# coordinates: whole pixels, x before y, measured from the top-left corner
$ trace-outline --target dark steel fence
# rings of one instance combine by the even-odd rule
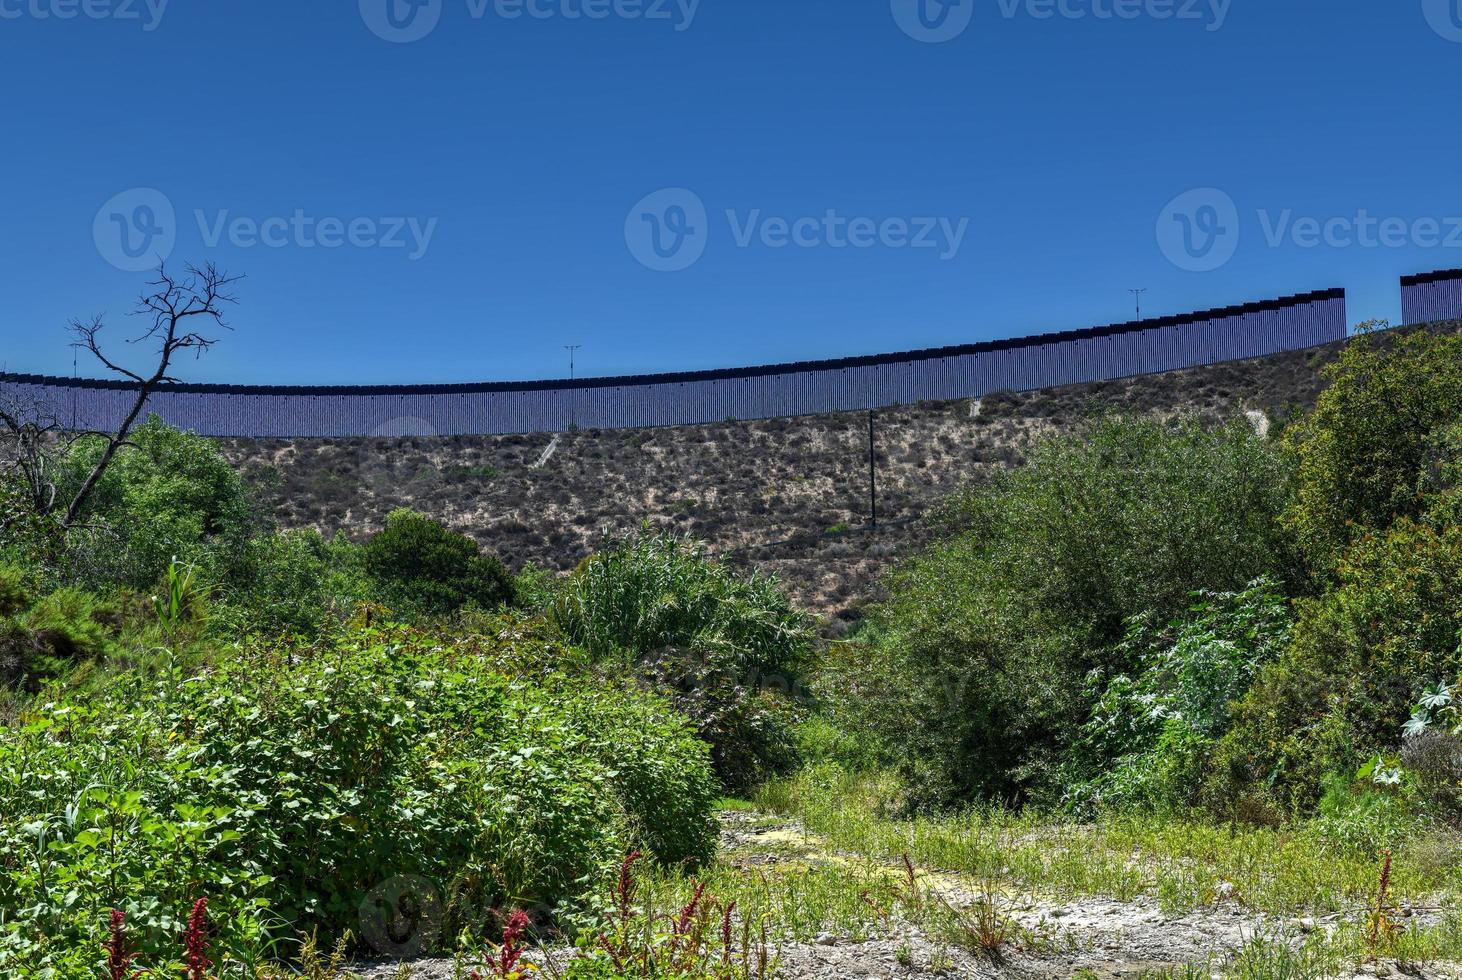
[[[261,387],[174,385],[154,393],[147,407],[171,424],[212,436],[311,437],[488,434],[561,431],[573,426],[612,428],[652,427],[857,410],[928,401],[976,397],[1000,390],[1030,390],[1072,383],[1106,380],[1297,350],[1346,337],[1345,293],[1337,289],[1193,314],[1012,340],[876,356],[707,372],[566,381],[403,387]],[[0,388],[40,399],[79,428],[111,429],[131,402],[135,390],[125,383],[10,375],[0,377]]]
[[[1401,283],[1403,323],[1409,325],[1462,319],[1462,270],[1450,270],[1403,277]]]

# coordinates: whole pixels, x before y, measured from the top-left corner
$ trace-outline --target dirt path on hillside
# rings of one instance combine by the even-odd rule
[[[852,936],[826,931],[810,942],[778,942],[779,980],[928,980],[1080,977],[1084,980],[1133,980],[1174,975],[1188,979],[1225,976],[1240,951],[1257,943],[1298,949],[1308,938],[1336,928],[1338,917],[1282,919],[1258,915],[1235,904],[1212,905],[1177,917],[1165,914],[1154,899],[1139,897],[1127,902],[1098,896],[1058,900],[1023,891],[989,887],[962,876],[931,869],[915,869],[916,889],[927,915],[888,913],[886,921]],[[745,810],[722,813],[721,863],[767,876],[811,873],[820,868],[863,869],[898,880],[908,877],[904,868],[881,868],[859,855],[836,852],[796,823]],[[1385,960],[1352,965],[1338,972],[1248,969],[1243,976],[1259,977],[1415,978],[1419,980],[1462,980],[1462,965],[1401,963]],[[455,976],[451,960],[423,960],[411,964],[411,980],[451,980]],[[997,954],[977,951],[981,908],[996,931],[1004,935]],[[396,980],[400,964],[379,964],[362,970],[362,980]],[[1411,929],[1430,923],[1428,917],[1405,919]]]

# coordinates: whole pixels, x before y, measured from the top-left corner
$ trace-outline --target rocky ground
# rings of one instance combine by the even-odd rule
[[[226,454],[242,469],[264,511],[284,525],[361,536],[378,529],[393,508],[409,507],[428,513],[478,540],[516,570],[529,562],[560,571],[571,569],[592,550],[602,534],[628,532],[645,523],[694,536],[735,562],[780,575],[804,608],[846,624],[874,592],[879,574],[926,539],[921,519],[948,493],[1018,462],[1036,440],[1109,412],[1280,420],[1314,402],[1323,384],[1320,371],[1340,350],[1333,344],[1315,349],[1156,375],[1021,393],[1001,392],[977,400],[906,405],[879,411],[875,438],[879,523],[871,525],[868,417],[858,413],[636,430],[581,430],[573,433],[474,437],[219,441]]]
[[[1079,977],[1088,980],[1177,976],[1192,979],[1229,976],[1234,955],[1257,939],[1297,949],[1307,937],[1337,928],[1340,916],[1281,919],[1257,915],[1233,903],[1207,907],[1181,915],[1165,915],[1156,901],[1142,897],[1127,901],[1096,897],[1060,900],[1024,892],[991,893],[957,876],[919,869],[916,875],[926,903],[936,902],[973,927],[981,901],[992,903],[1003,940],[997,953],[980,952],[972,934],[963,943],[951,941],[948,916],[940,916],[941,926],[895,920],[875,930],[882,938],[849,937],[826,931],[810,942],[784,942],[777,944],[778,980],[924,980]],[[862,860],[859,856],[831,853],[795,824],[743,811],[723,814],[722,862],[752,869]],[[1420,964],[1381,960],[1356,964],[1330,976],[1343,978],[1406,977],[1422,980],[1459,980],[1462,964]],[[452,961],[434,960],[408,964],[411,980],[450,980],[455,977]],[[1437,910],[1401,910],[1397,912],[1405,928],[1415,928],[1437,919]],[[379,964],[364,971],[363,980],[395,980],[403,975],[400,964]],[[1322,975],[1292,971],[1283,972],[1246,971],[1244,977],[1305,977]]]

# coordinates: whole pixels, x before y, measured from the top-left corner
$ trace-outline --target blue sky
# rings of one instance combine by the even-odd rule
[[[1462,71],[1462,0],[962,0],[946,10],[928,0],[388,0],[147,0],[0,0],[0,79],[5,83],[0,365],[12,371],[70,374],[66,321],[107,311],[114,343],[139,326],[125,315],[143,280],[127,250],[166,249],[174,262],[211,260],[247,276],[226,342],[181,373],[190,380],[244,383],[405,383],[559,377],[568,369],[563,344],[580,344],[580,373],[600,375],[731,366],[942,345],[1130,320],[1137,286],[1147,315],[1181,312],[1337,285],[1350,289],[1352,320],[1399,316],[1398,275],[1462,265],[1462,133],[1454,114]]]

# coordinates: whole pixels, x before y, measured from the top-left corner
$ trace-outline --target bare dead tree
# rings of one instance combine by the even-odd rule
[[[88,322],[73,321],[70,328],[76,339],[73,346],[87,350],[109,370],[136,383],[136,396],[130,409],[113,433],[99,433],[107,442],[101,455],[70,503],[60,525],[68,529],[76,523],[85,503],[119,451],[129,444],[128,439],[150,396],[160,387],[179,381],[169,373],[177,356],[191,351],[196,359],[217,343],[217,339],[200,332],[210,326],[231,330],[224,317],[224,307],[237,302],[229,288],[243,277],[231,277],[209,262],[200,268],[189,264],[182,278],[172,277],[161,263],[133,314],[152,320],[149,329],[128,343],[158,342],[158,362],[152,374],[139,374],[115,363],[104,352],[98,338],[104,326],[101,315]]]
[[[34,397],[28,398],[16,393],[0,392],[0,443],[4,448],[4,455],[0,459],[0,471],[18,476],[28,502],[36,514],[46,516],[56,505],[57,489],[52,472],[55,448],[62,440],[63,425],[60,419],[44,401]]]

